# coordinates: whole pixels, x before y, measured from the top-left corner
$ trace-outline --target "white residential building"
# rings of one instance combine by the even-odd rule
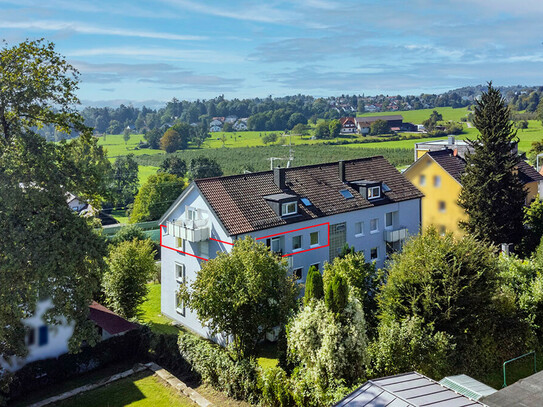
[[[365,254],[367,261],[375,261],[380,268],[389,252],[400,248],[406,237],[419,231],[422,194],[389,163],[382,157],[369,158],[292,168],[277,168],[272,171],[196,180],[187,188],[161,218],[162,285],[161,308],[163,313],[203,336],[209,336],[208,330],[201,325],[194,313],[176,300],[179,287],[194,280],[203,263],[216,256],[217,252],[230,252],[234,241],[249,235],[288,259],[291,272],[304,284],[310,265],[322,270],[325,262],[330,262],[338,255],[346,243]]]

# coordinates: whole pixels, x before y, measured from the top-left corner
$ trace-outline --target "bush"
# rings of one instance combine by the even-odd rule
[[[224,392],[230,397],[254,403],[258,402],[260,398],[260,392],[257,385],[257,381],[259,369],[257,364],[254,359],[248,359],[234,360],[226,350],[218,345],[190,334],[180,333],[178,340],[178,345],[180,354],[190,365],[193,371],[197,373],[204,383],[209,384],[217,390]]]
[[[294,405],[294,400],[293,398],[289,380],[285,371],[279,367],[274,367],[261,371],[258,381],[258,386],[262,394],[262,401],[266,406],[275,407],[286,407]]]
[[[64,354],[56,358],[42,360],[30,363],[14,373],[12,382],[9,388],[9,398],[13,398],[29,392],[61,382],[93,370],[118,362],[139,362],[148,360],[149,342],[151,335],[147,327],[143,327],[136,330],[130,331],[121,336],[116,336],[100,342],[94,347],[83,347],[78,354]]]

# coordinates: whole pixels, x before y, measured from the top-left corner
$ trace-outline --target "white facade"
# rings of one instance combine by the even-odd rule
[[[51,326],[46,325],[42,319],[43,315],[52,305],[51,300],[40,301],[37,306],[35,315],[25,320],[24,323],[28,328],[28,332],[25,338],[29,353],[25,358],[13,358],[8,361],[0,356],[0,366],[10,371],[18,370],[26,364],[35,361],[50,358],[54,358],[68,352],[68,342],[72,335],[74,329],[73,324],[64,323],[59,325]]]
[[[420,222],[420,199],[412,199],[299,222],[249,233],[252,237],[269,245],[288,259],[290,271],[300,276],[299,282],[303,284],[310,266],[315,265],[322,271],[325,263],[337,255],[345,243],[355,247],[355,251],[363,251],[367,261],[375,261],[377,267],[382,267],[387,254],[387,240],[395,242],[390,244],[397,250],[406,236],[418,233]],[[161,253],[162,257],[161,280],[161,309],[164,314],[192,330],[205,337],[210,336],[208,330],[200,324],[195,314],[177,302],[176,294],[181,284],[190,284],[195,278],[203,262],[216,256],[218,251],[229,252],[236,238],[245,238],[246,234],[231,237],[201,195],[196,185],[192,183],[163,218],[161,224],[171,226],[161,228]],[[195,225],[190,223],[194,218],[200,220],[199,226],[208,230],[199,236],[193,235],[188,239],[180,240],[175,237],[172,227],[176,222],[180,225]]]

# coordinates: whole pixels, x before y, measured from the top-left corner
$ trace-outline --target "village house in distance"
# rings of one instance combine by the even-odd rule
[[[311,265],[321,270],[325,262],[330,262],[338,255],[346,243],[363,253],[368,261],[374,261],[380,268],[390,251],[399,250],[408,235],[417,234],[420,226],[422,193],[416,188],[383,157],[374,157],[291,168],[276,168],[270,171],[196,180],[187,188],[160,219],[162,264],[161,277],[162,284],[161,307],[163,313],[203,336],[208,336],[208,331],[200,324],[195,314],[178,302],[177,295],[180,286],[194,280],[203,262],[215,257],[217,252],[229,252],[234,242],[249,235],[267,245],[275,252],[288,259],[291,271],[302,284]]]

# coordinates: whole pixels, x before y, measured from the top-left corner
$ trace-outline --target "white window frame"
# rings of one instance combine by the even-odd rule
[[[175,278],[177,283],[180,284],[185,285],[186,283],[186,268],[184,264],[182,263],[177,263],[176,261],[175,266]],[[181,277],[179,274],[178,270],[181,270]]]
[[[175,308],[177,313],[184,317],[185,315],[185,306],[184,302],[180,301],[178,297],[179,292],[177,289],[175,292],[174,302],[175,300]],[[179,306],[182,305],[182,307]]]
[[[422,173],[419,177],[419,185],[421,186],[425,186],[426,184],[426,176],[423,174]]]
[[[370,234],[374,234],[379,232],[379,218],[374,218],[370,220]],[[372,222],[374,222],[375,220],[375,229],[372,229]]]
[[[296,267],[298,268],[294,268],[292,274],[293,272],[293,276],[297,279],[295,280],[302,280],[303,278],[303,267]],[[299,279],[296,275],[298,270],[300,271],[299,276],[300,276]]]
[[[319,231],[315,231],[310,233],[310,247],[314,247],[319,245],[320,237],[320,235]],[[316,243],[312,243],[313,237],[316,233],[317,238],[317,242]]]
[[[369,255],[370,261],[378,261],[379,259],[379,247],[372,247],[374,248],[370,248],[370,257]],[[376,257],[374,258],[372,258],[372,252],[374,249],[376,253]]]
[[[297,251],[302,250],[303,240],[303,239],[302,235],[297,235],[292,237],[292,247],[293,251]],[[294,242],[298,237],[299,239],[299,247],[295,247],[295,243]]]
[[[359,221],[361,222],[355,222],[355,237],[359,237],[364,236],[364,221]],[[357,233],[356,228],[357,230],[357,225],[360,225],[360,232]]]
[[[270,241],[270,248],[273,252],[277,253],[282,251],[281,244],[281,237],[272,237]],[[278,250],[274,250],[274,243],[278,245]]]
[[[297,206],[296,202],[285,202],[287,203],[283,203],[281,209],[281,215],[284,216],[292,215],[297,214]],[[287,209],[292,205],[293,207],[293,212],[292,210],[290,211]]]
[[[381,197],[381,190],[380,186],[374,186],[368,188],[368,199],[376,199]],[[374,192],[377,191],[377,193]]]

